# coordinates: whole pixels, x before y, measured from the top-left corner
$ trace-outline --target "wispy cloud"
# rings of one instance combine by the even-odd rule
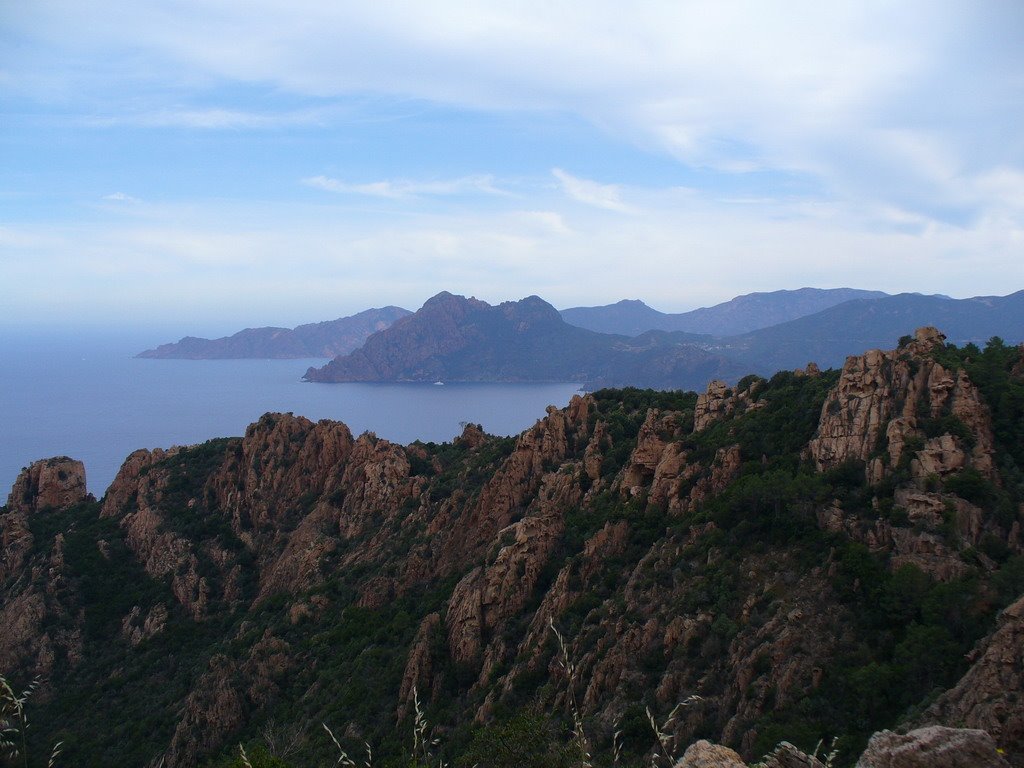
[[[222,108],[200,108],[177,107],[148,111],[129,111],[108,115],[91,115],[80,120],[85,126],[106,127],[130,126],[150,128],[179,128],[205,130],[270,129],[325,124],[328,120],[327,111],[318,109],[272,112],[265,112]]]
[[[334,193],[398,199],[426,196],[451,196],[471,194],[505,195],[509,193],[496,186],[492,175],[474,175],[444,180],[386,180],[364,183],[351,183],[325,176],[320,175],[302,179],[302,183],[310,187]]]
[[[227,254],[273,288],[301,273],[305,283],[341,290],[358,269],[352,310],[369,295],[383,296],[401,273],[408,293],[388,300],[412,304],[425,286],[476,291],[500,283],[501,299],[536,292],[568,305],[644,295],[668,310],[723,300],[738,293],[811,283],[970,295],[1024,283],[1024,142],[1024,48],[1020,4],[792,0],[784,14],[771,4],[741,0],[706,2],[656,0],[626,9],[615,0],[494,2],[368,3],[351,0],[253,0],[246,5],[200,0],[41,0],[12,4],[3,26],[24,45],[3,63],[0,81],[16,131],[40,115],[63,128],[112,127],[89,135],[97,151],[54,157],[75,142],[38,140],[38,157],[12,156],[12,170],[38,187],[18,194],[42,201],[24,228],[40,241],[31,248],[18,231],[0,231],[0,285],[28,285],[5,271],[20,262],[35,275],[48,264],[68,297],[144,297],[169,315],[180,311],[180,295],[227,293],[239,270],[218,263]],[[323,205],[310,205],[302,186],[326,193],[399,202],[323,222]],[[96,200],[95,178],[105,191],[125,188],[146,202],[135,206],[116,192],[100,206],[60,206],[52,192],[70,178],[74,161],[82,172],[76,199]],[[147,258],[180,278],[176,285],[124,283]],[[81,291],[82,271],[112,253],[111,276]],[[50,308],[15,295],[4,311],[42,314]],[[304,254],[300,267],[271,273],[285,252]],[[393,132],[375,131],[364,122],[384,114]],[[274,129],[323,126],[276,137]],[[216,275],[183,273],[190,263]],[[165,210],[168,199],[192,210]],[[85,207],[93,218],[74,228]],[[386,154],[393,137],[401,151]]]
[[[623,202],[621,198],[619,185],[602,183],[574,176],[559,168],[554,168],[551,172],[558,181],[561,189],[572,199],[590,206],[623,213],[634,213],[635,209]]]
[[[140,202],[139,199],[119,191],[110,194],[104,195],[102,199],[105,201],[117,203],[134,204]]]
[[[17,7],[7,20],[11,29],[33,41],[34,54],[5,65],[11,82],[40,82],[39,96],[133,104],[137,94],[169,98],[226,84],[259,85],[276,93],[328,99],[364,93],[416,99],[474,110],[557,110],[578,115],[615,137],[675,158],[685,165],[736,175],[761,170],[812,175],[829,194],[931,211],[956,206],[983,213],[982,203],[961,198],[965,179],[1003,167],[1024,168],[1017,128],[1024,120],[1024,47],[1019,45],[1023,17],[1014,3],[943,4],[914,0],[896,4],[794,0],[785,14],[770,6],[738,0],[711,3],[653,2],[628,12],[611,0],[551,5],[541,0],[514,4],[438,2],[389,4],[303,0],[254,0],[259,11],[201,0],[181,0],[171,6],[149,0],[101,0],[100,5],[51,0]],[[139,114],[126,113],[100,119],[199,129],[260,128],[316,122],[339,126],[345,121],[308,112],[267,113],[250,104],[197,109],[174,104]],[[384,183],[379,195],[407,194]],[[900,183],[872,183],[881,174]],[[909,144],[893,139],[914,134]]]

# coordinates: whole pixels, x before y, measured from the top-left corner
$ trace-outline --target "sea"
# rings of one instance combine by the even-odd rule
[[[580,385],[572,383],[536,384],[399,383],[395,384],[314,384],[300,380],[309,366],[327,362],[321,359],[263,360],[156,360],[134,358],[140,350],[157,345],[153,338],[88,334],[6,335],[0,339],[0,503],[4,503],[20,470],[36,459],[65,455],[85,462],[88,490],[99,498],[105,492],[126,456],[136,449],[196,444],[213,438],[243,435],[247,426],[266,412],[289,412],[315,420],[330,419],[345,422],[355,436],[367,430],[396,443],[452,441],[466,422],[479,423],[490,434],[514,436],[542,418],[548,405],[565,406]]]

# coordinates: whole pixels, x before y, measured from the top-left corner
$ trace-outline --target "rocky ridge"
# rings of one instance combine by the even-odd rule
[[[308,717],[329,717],[316,701],[349,700],[332,688],[343,675],[370,674],[361,649],[349,660],[337,647],[353,637],[354,648],[385,648],[394,689],[361,725],[406,715],[413,685],[430,706],[459,710],[467,721],[488,724],[529,692],[560,713],[572,686],[590,727],[607,738],[617,722],[637,722],[645,705],[664,712],[689,695],[701,697],[672,726],[678,744],[708,733],[748,757],[764,749],[779,716],[853,685],[834,671],[872,638],[857,613],[880,602],[875,592],[911,575],[920,595],[988,583],[1019,550],[1019,513],[1010,520],[987,502],[959,497],[955,480],[972,469],[991,494],[1003,494],[991,410],[965,372],[938,364],[941,337],[923,329],[908,346],[851,360],[841,374],[785,375],[703,395],[609,392],[575,398],[512,441],[488,436],[472,425],[450,446],[400,446],[367,434],[356,437],[341,423],[268,413],[237,439],[129,456],[100,506],[73,492],[74,476],[30,466],[2,514],[1,594],[3,657],[13,671],[40,672],[55,680],[47,695],[59,700],[56,682],[86,673],[103,626],[111,628],[117,654],[103,674],[142,674],[148,648],[166,648],[172,660],[187,651],[167,645],[186,634],[216,638],[172,664],[182,695],[166,699],[168,712],[149,757],[171,766],[194,764],[253,727],[282,701],[309,701]],[[1007,712],[1022,683],[1016,669],[1017,607],[1010,607],[964,679],[926,712],[929,722],[976,722],[1016,759],[1024,753],[1019,724]],[[144,591],[126,597],[101,627],[85,597],[103,576],[81,571],[83,562],[135,569]],[[553,622],[565,634],[576,677],[568,679],[550,628]],[[989,587],[964,611],[981,611],[996,598]],[[922,685],[950,681],[947,676],[917,669]],[[627,729],[633,750],[646,750],[641,732]],[[52,513],[67,526],[55,532],[41,525]],[[372,634],[375,621],[388,621],[384,634]],[[48,513],[40,498],[61,502]]]

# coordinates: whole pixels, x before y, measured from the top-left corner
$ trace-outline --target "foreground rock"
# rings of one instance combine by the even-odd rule
[[[31,555],[35,542],[31,529],[31,518],[36,515],[59,512],[91,498],[86,491],[85,470],[82,462],[64,456],[33,462],[19,474],[9,496],[7,506],[0,514],[0,587],[13,582],[24,587],[0,592],[0,675],[20,666],[29,668],[33,675],[44,676],[49,674],[58,655],[73,661],[81,657],[81,619],[72,607],[76,600],[74,585],[67,582],[63,534],[57,534],[52,549],[46,556],[33,559]]]
[[[877,733],[871,739],[866,750],[856,764],[858,768],[1009,768],[1009,764],[998,751],[995,743],[989,734],[980,730],[929,726],[903,735],[888,731]]]
[[[963,725],[988,732],[1010,753],[1024,758],[1024,628],[1024,596],[1002,611],[997,630],[974,651],[976,662],[956,686],[944,694],[922,715],[921,720],[925,722]],[[1017,765],[1024,764],[1024,760],[1017,760]]]
[[[681,759],[676,763],[675,768],[746,768],[746,764],[734,750],[719,745],[713,744],[705,740],[701,740],[691,745],[686,751]]]
[[[983,730],[930,726],[902,734],[884,730],[875,734],[856,764],[856,768],[1010,768],[991,736]],[[689,747],[673,768],[749,768],[734,750],[702,740]],[[755,768],[825,768],[824,762],[784,742],[757,764]]]

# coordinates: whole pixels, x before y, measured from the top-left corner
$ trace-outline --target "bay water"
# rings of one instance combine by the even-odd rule
[[[578,384],[312,384],[300,380],[309,365],[322,365],[325,360],[156,360],[132,357],[153,342],[138,336],[41,335],[9,337],[0,339],[0,503],[4,503],[20,469],[36,459],[65,455],[85,462],[88,488],[98,497],[104,493],[126,456],[135,449],[195,444],[216,437],[239,436],[265,412],[291,412],[314,420],[331,419],[345,422],[356,436],[366,430],[397,443],[450,441],[461,432],[460,422],[480,423],[490,434],[507,435],[519,433],[544,416],[546,405],[566,406]]]

